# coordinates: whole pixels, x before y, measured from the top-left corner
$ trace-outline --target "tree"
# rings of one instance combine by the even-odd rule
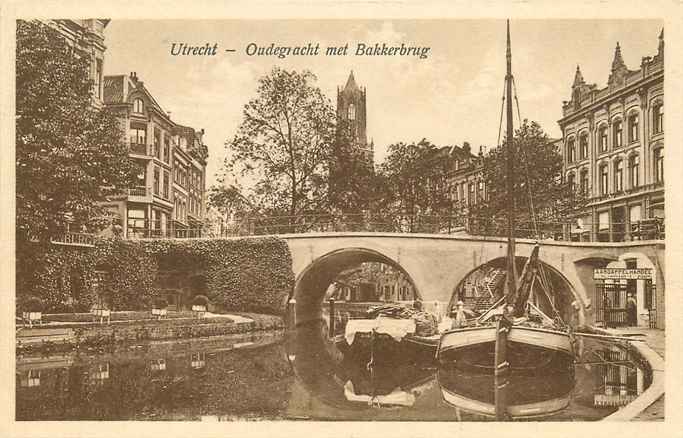
[[[377,181],[372,164],[366,158],[361,150],[354,145],[348,134],[349,131],[345,121],[337,119],[336,136],[330,163],[329,178],[329,202],[330,210],[336,213],[358,215],[370,209],[377,196],[376,189]]]
[[[240,188],[233,184],[226,185],[224,180],[221,178],[216,185],[212,186],[209,192],[209,204],[217,210],[221,216],[221,234],[244,234],[249,232],[248,225],[248,221],[251,215],[258,214],[251,203],[241,192]]]
[[[133,163],[129,160],[123,134],[118,121],[111,112],[92,106],[91,92],[93,84],[89,77],[89,57],[85,54],[78,54],[57,31],[39,21],[17,21],[16,75],[16,226],[18,241],[30,238],[46,239],[65,230],[68,223],[96,225],[104,214],[104,209],[97,203],[133,183],[135,175]]]
[[[537,122],[525,120],[515,132],[514,143],[514,203],[513,208],[517,225],[517,235],[521,237],[542,237],[538,234],[551,234],[561,229],[560,223],[570,221],[585,203],[585,197],[562,178],[562,156],[555,145]],[[503,235],[507,233],[508,190],[507,186],[506,153],[508,145],[506,140],[500,148],[491,150],[484,160],[484,175],[486,191],[486,198],[472,207],[472,223],[476,233]]]
[[[316,212],[326,206],[327,199],[329,162],[335,137],[335,111],[331,103],[315,85],[316,76],[308,71],[289,71],[275,67],[265,76],[259,79],[256,97],[246,104],[243,111],[243,120],[234,138],[225,144],[230,156],[224,168],[225,175],[234,175],[250,186],[245,189],[245,197],[265,215],[288,215],[292,218],[306,213]]]
[[[403,225],[408,227],[410,231],[415,231],[415,221],[421,217],[427,221],[431,221],[436,216],[448,216],[451,212],[451,207],[447,182],[451,163],[448,155],[444,156],[444,149],[440,149],[424,138],[420,142],[408,144],[402,142],[390,145],[386,159],[380,166],[381,181],[377,184],[383,188],[383,197],[385,204],[381,210],[392,213],[394,221],[403,215],[408,223]]]

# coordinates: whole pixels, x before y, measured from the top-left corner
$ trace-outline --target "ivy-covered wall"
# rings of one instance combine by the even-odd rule
[[[89,311],[97,299],[98,283],[100,288],[100,294],[110,308],[132,310],[148,307],[155,293],[154,281],[157,268],[155,259],[144,252],[138,242],[108,239],[102,239],[95,242],[94,248],[43,244],[27,244],[18,246],[17,257],[17,303],[20,307],[24,298],[31,296],[40,297],[45,303],[45,313]],[[109,281],[103,283],[97,279],[97,271],[109,273]]]
[[[160,263],[167,270],[201,273],[205,283],[205,293],[215,307],[228,311],[247,311],[280,315],[285,311],[287,299],[294,283],[289,250],[284,240],[272,237],[263,238],[186,240],[161,240],[129,241],[114,239],[98,240],[93,248],[88,248],[33,244],[20,245],[17,254],[17,303],[20,308],[24,299],[30,296],[37,296],[45,300],[45,313],[61,312],[88,311],[96,300],[98,286],[109,307],[116,310],[148,309],[158,292],[156,281]],[[98,280],[97,271],[111,273],[105,287]]]
[[[183,240],[149,240],[140,242],[147,254],[154,255],[164,268],[184,271],[201,272],[205,280],[206,294],[212,304],[225,310],[244,311],[282,315],[286,308],[286,302],[294,283],[291,254],[285,241],[275,237],[258,237],[260,238]]]

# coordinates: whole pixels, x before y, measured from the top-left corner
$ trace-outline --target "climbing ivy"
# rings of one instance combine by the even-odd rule
[[[22,245],[17,254],[17,300],[19,308],[26,297],[37,296],[44,300],[47,313],[88,311],[98,301],[97,286],[98,282],[97,271],[107,272],[109,279],[101,288],[99,297],[113,310],[134,310],[148,307],[155,292],[156,260],[145,253],[137,242],[108,239],[96,240],[94,248],[82,247],[70,247],[44,244]]]
[[[247,311],[274,314],[281,314],[285,311],[286,301],[294,282],[291,257],[288,247],[283,240],[271,237],[259,238],[188,240],[153,240],[140,242],[144,247],[146,253],[155,255],[158,261],[166,269],[198,273],[205,282],[205,294],[212,304],[224,310]]]
[[[217,308],[228,311],[247,311],[282,315],[294,281],[289,250],[285,242],[277,238],[264,237],[239,239],[170,240],[129,241],[117,239],[98,239],[93,248],[70,247],[43,244],[23,245],[17,256],[17,306],[19,311],[23,301],[32,296],[40,297],[45,303],[45,313],[89,311],[98,299],[97,290],[110,309],[131,310],[148,309],[159,294],[157,279],[160,264],[166,270],[195,275],[203,280],[202,291]],[[97,271],[109,272],[109,280],[104,284],[98,280]]]

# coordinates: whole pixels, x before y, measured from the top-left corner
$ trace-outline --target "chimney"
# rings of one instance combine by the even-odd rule
[[[170,120],[171,117],[172,112],[171,111],[167,111],[167,115]]]

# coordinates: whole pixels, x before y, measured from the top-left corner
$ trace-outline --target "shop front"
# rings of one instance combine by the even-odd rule
[[[639,267],[638,258],[627,258],[610,264],[605,268],[596,269],[592,272],[595,283],[595,294],[596,324],[607,327],[656,327],[656,296],[655,275],[653,267]]]

